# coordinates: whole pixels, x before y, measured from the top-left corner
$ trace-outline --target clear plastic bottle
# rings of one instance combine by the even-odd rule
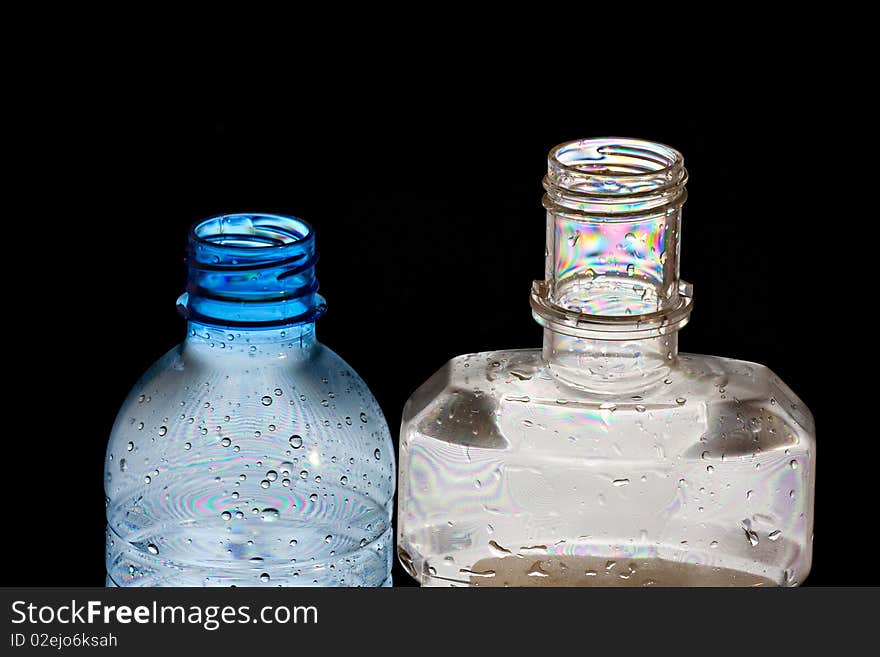
[[[763,365],[720,357],[678,353],[678,330],[686,324],[692,308],[692,288],[679,278],[680,225],[687,176],[681,154],[667,146],[638,140],[611,138],[569,142],[551,150],[544,202],[547,213],[546,280],[534,283],[531,296],[532,315],[544,327],[544,348],[472,354],[454,358],[414,393],[405,407],[400,440],[398,555],[406,570],[424,586],[528,586],[798,585],[808,573],[811,564],[815,454],[814,424],[810,412],[782,381]]]
[[[105,465],[108,526],[106,560],[109,586],[390,586],[391,518],[395,468],[391,440],[383,415],[365,383],[342,359],[315,339],[315,321],[325,310],[314,272],[317,255],[313,230],[300,219],[275,215],[241,214],[215,217],[194,225],[189,238],[187,291],[177,303],[188,322],[188,337],[149,369],[124,402],[112,430]]]

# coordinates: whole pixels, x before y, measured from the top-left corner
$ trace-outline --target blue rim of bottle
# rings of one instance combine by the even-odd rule
[[[178,310],[187,320],[211,326],[229,328],[273,328],[313,322],[326,311],[326,302],[318,293],[319,285],[314,271],[318,256],[314,228],[302,219],[287,215],[253,212],[226,214],[209,217],[193,224],[190,229],[186,260],[188,271],[186,291],[178,301]]]

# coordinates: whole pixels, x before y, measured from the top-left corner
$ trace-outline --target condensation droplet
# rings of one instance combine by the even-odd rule
[[[541,561],[537,561],[527,570],[527,576],[534,577],[548,577],[549,575],[541,566]]]

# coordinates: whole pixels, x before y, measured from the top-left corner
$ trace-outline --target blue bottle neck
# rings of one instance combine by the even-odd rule
[[[191,324],[232,332],[290,328],[313,323],[326,309],[326,304],[319,294],[315,268],[318,257],[313,229],[306,223],[293,217],[261,214],[234,214],[210,218],[195,225],[190,233],[187,255],[188,274],[186,291],[177,302],[180,312]]]

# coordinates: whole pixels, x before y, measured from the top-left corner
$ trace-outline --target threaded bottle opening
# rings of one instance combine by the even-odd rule
[[[269,262],[279,260],[279,254],[284,247],[299,244],[301,249],[304,242],[314,241],[314,232],[310,225],[298,218],[289,216],[269,214],[245,214],[241,213],[211,217],[194,224],[191,229],[191,253],[207,264],[229,264],[241,257],[250,262],[255,260]]]
[[[179,309],[187,319],[211,326],[267,328],[313,321],[324,312],[326,306],[318,292],[318,283],[315,273],[317,254],[314,231],[309,224],[298,218],[284,215],[253,213],[239,213],[212,217],[196,223],[191,229],[187,254],[188,276],[186,292],[178,302]]]
[[[548,171],[543,183],[547,194],[545,203],[569,210],[611,215],[623,215],[681,203],[687,178],[683,156],[678,151],[662,144],[636,139],[607,137],[574,141],[561,144],[551,149],[548,159]]]
[[[687,173],[681,153],[662,144],[632,138],[598,138],[573,141],[553,147],[548,156],[548,171],[544,179],[547,232],[545,279],[533,289],[532,305],[539,322],[568,330],[573,335],[592,333],[598,336],[614,334],[618,340],[637,333],[650,335],[676,324],[690,312],[689,290],[683,300],[679,270],[681,207],[686,198]]]

